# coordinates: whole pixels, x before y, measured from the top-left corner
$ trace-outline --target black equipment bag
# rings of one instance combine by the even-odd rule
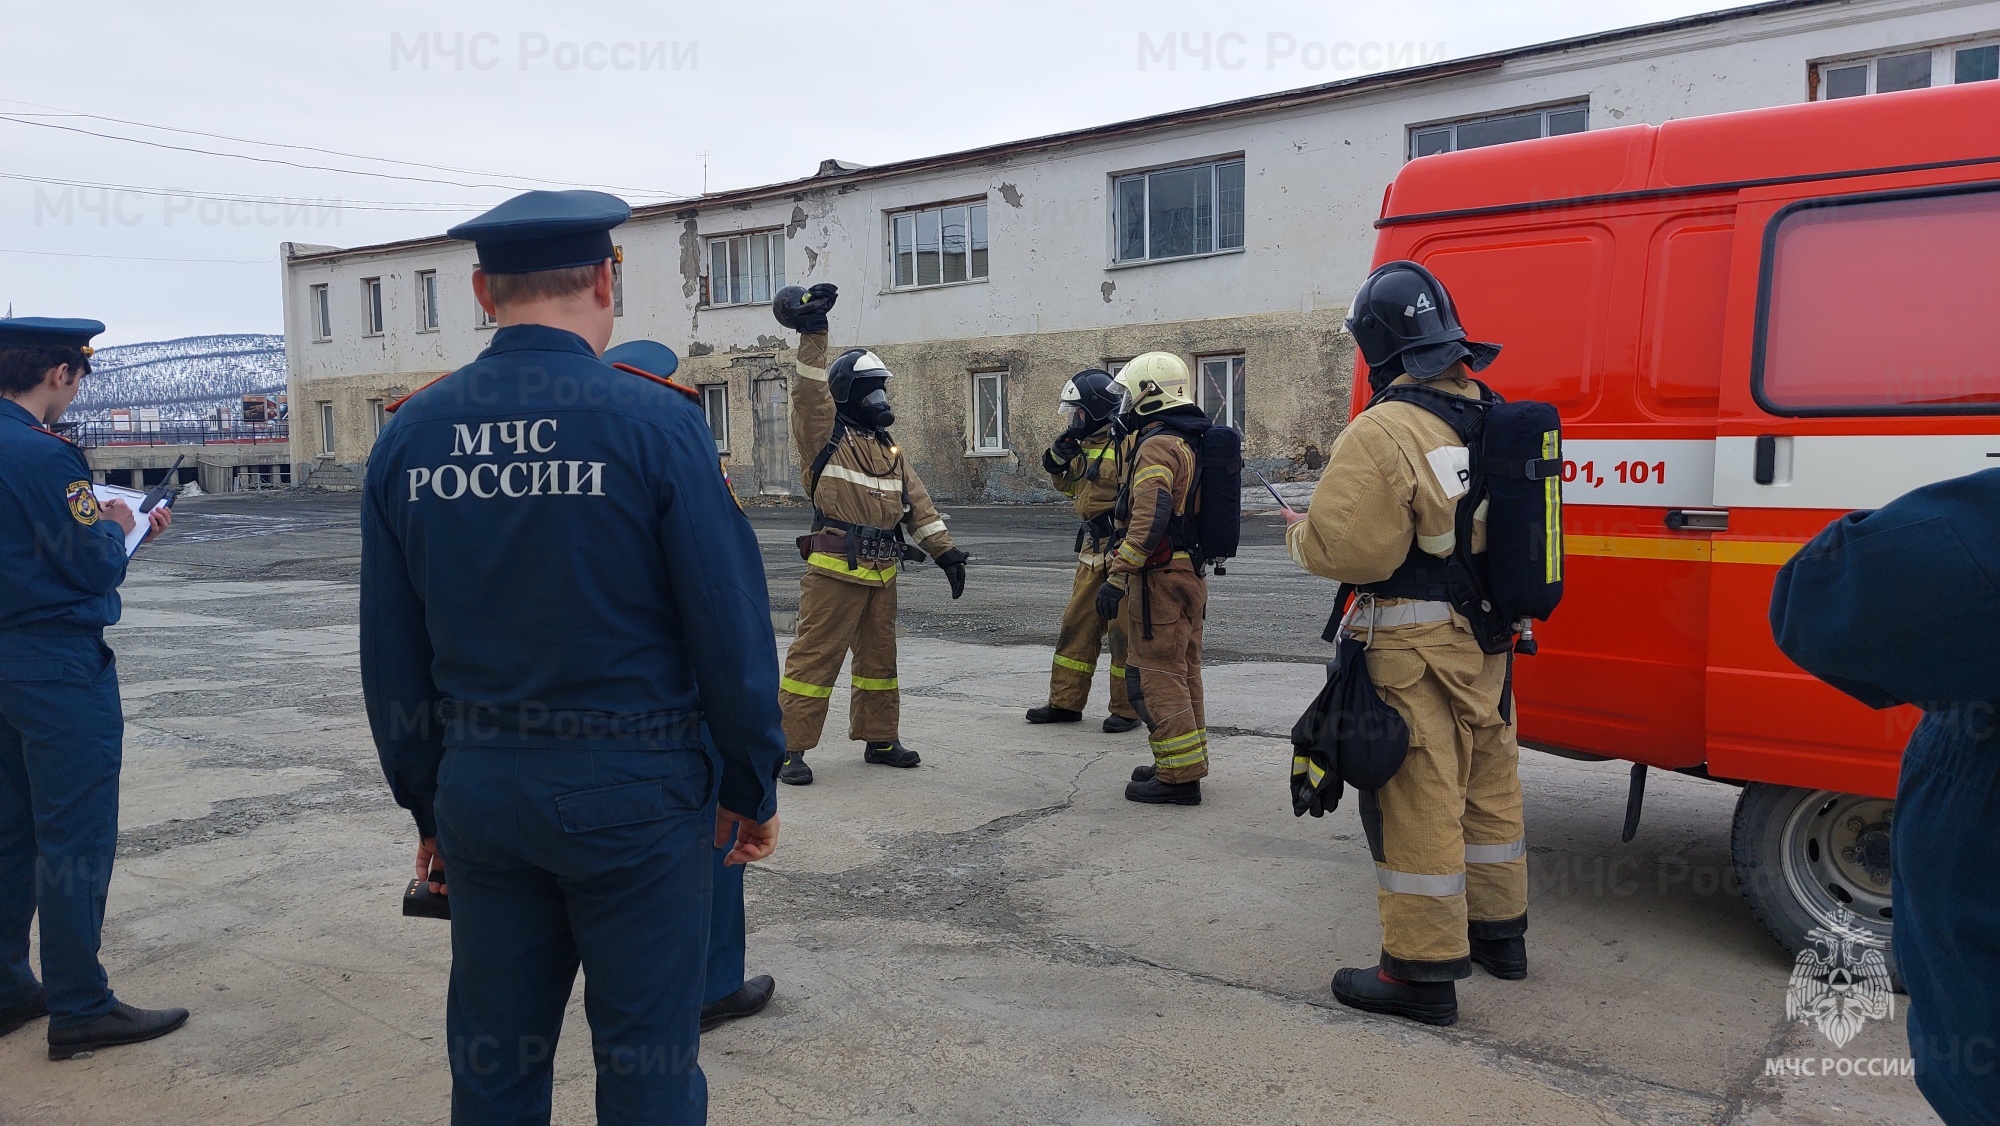
[[[1328,664],[1328,681],[1292,729],[1293,758],[1290,782],[1295,817],[1309,813],[1316,818],[1337,807],[1345,784],[1362,791],[1378,790],[1397,774],[1408,752],[1409,728],[1398,712],[1379,697],[1367,669],[1365,645],[1359,638],[1341,638],[1336,659]]]
[[[1242,433],[1228,426],[1210,425],[1195,445],[1199,466],[1196,486],[1199,492],[1199,508],[1195,516],[1195,558],[1202,562],[1232,559],[1237,553],[1240,541],[1242,476],[1243,470]]]

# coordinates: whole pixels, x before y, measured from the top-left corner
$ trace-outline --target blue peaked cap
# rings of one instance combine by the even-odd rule
[[[677,370],[679,362],[677,354],[669,347],[655,341],[642,339],[627,342],[616,346],[606,351],[601,358],[606,364],[623,364],[654,376],[669,377]]]
[[[532,191],[515,197],[473,219],[448,229],[447,237],[475,243],[481,270],[489,274],[516,274],[595,264],[614,255],[609,231],[631,217],[631,205],[611,194],[588,190]]]

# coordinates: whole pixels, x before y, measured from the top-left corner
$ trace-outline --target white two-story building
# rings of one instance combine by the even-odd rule
[[[1443,151],[1636,123],[2000,76],[2000,0],[1783,0],[889,165],[857,167],[830,160],[804,179],[643,209],[614,233],[622,254],[616,341],[653,337],[681,352],[680,380],[697,386],[739,493],[785,493],[799,488],[786,417],[791,354],[767,307],[772,290],[784,284],[838,283],[833,346],[869,346],[896,371],[897,434],[936,495],[952,501],[1049,498],[1037,461],[1059,425],[1054,407],[1062,382],[1083,366],[1110,366],[1148,349],[1175,350],[1197,371],[1200,401],[1213,417],[1243,427],[1251,463],[1275,471],[1313,471],[1345,418],[1353,349],[1342,328],[1346,303],[1368,269],[1383,190],[1404,161]],[[492,331],[471,296],[472,247],[440,237],[349,249],[285,244],[283,279],[294,463],[300,479],[335,485],[357,482],[387,402],[476,357]],[[1465,311],[1476,336],[1506,342],[1505,330]]]

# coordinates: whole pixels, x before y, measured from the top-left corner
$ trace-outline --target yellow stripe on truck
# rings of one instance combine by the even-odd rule
[[[1588,557],[1706,562],[1780,566],[1790,560],[1805,544],[1797,541],[1671,538],[1629,536],[1570,535],[1563,538],[1566,554]]]

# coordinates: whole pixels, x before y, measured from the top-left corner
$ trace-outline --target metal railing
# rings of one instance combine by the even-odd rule
[[[86,448],[134,446],[287,444],[289,440],[289,421],[269,423],[218,422],[195,420],[166,420],[131,423],[121,428],[107,419],[79,423],[60,431],[80,446]]]

